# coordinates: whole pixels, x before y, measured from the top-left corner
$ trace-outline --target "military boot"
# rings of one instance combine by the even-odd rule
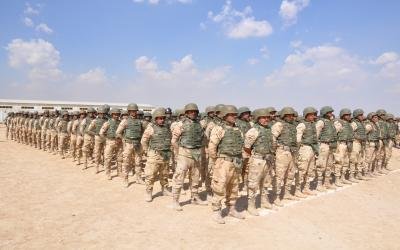
[[[152,202],[153,199],[152,194],[152,189],[148,189],[147,191],[146,189],[146,194],[145,201],[148,202]]]
[[[269,202],[268,197],[261,197],[261,207],[265,208],[266,209],[272,209],[273,207],[271,203]]]
[[[327,190],[325,186],[322,181],[322,179],[319,179],[317,185],[316,190],[319,192],[326,192]],[[329,182],[328,180],[325,182]]]
[[[177,211],[181,211],[183,210],[179,202],[180,190],[181,189],[173,189],[173,202],[172,207]]]
[[[225,222],[222,216],[222,214],[221,210],[215,210],[217,211],[213,211],[212,219],[219,224],[225,224]]]
[[[191,200],[191,203],[195,205],[201,205],[205,206],[209,204],[207,203],[209,202],[201,200],[198,194],[194,194]]]
[[[228,215],[235,218],[240,219],[245,219],[245,217],[242,213],[238,212],[234,206],[229,206],[228,208],[229,212]]]
[[[301,198],[306,198],[307,196],[307,194],[303,192],[301,192],[300,187],[299,185],[297,188],[296,186],[296,190],[294,195],[296,196],[294,197]],[[287,191],[288,194],[291,194],[289,193],[291,192]],[[286,194],[285,195],[286,197]]]
[[[310,195],[312,196],[317,195],[317,192],[313,190],[310,189],[310,184],[308,183],[307,182],[304,188],[302,193],[306,195]]]
[[[331,180],[325,179],[324,186],[326,189],[327,190],[332,190],[336,189],[335,185],[334,185],[329,181]]]
[[[256,202],[255,198],[252,198],[248,200],[248,207],[247,209],[248,213],[254,216],[259,216],[259,214],[257,210],[255,202]]]
[[[169,191],[167,186],[163,186],[161,189],[162,195],[165,196],[172,196],[172,193]]]
[[[99,165],[97,163],[95,169],[96,167],[95,171],[96,169],[95,174],[97,174],[99,173]]]
[[[350,173],[349,180],[350,182],[355,183],[359,183],[359,181],[354,177],[354,173]]]
[[[128,188],[129,187],[129,183],[128,176],[126,176],[125,178],[124,176],[123,183],[124,187]]]
[[[363,176],[361,171],[358,171],[355,176],[355,179],[362,181],[367,180],[367,178]]]
[[[348,180],[347,181],[344,174],[343,173],[340,179],[340,183],[346,185],[350,185],[353,183],[351,182]]]

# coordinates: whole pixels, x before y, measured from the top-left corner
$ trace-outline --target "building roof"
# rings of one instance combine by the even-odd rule
[[[126,106],[129,104],[127,103],[117,103],[97,102],[81,102],[69,101],[65,101],[37,100],[22,100],[4,99],[0,99],[0,103],[7,103],[22,104],[26,104],[47,105],[73,105],[80,106],[84,105],[91,106],[100,106],[106,104],[110,106]],[[154,107],[153,105],[147,104],[137,104],[138,106],[143,107]]]

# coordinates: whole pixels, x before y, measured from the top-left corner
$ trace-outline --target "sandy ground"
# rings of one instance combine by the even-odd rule
[[[400,170],[396,170],[385,176],[301,201],[289,203],[284,207],[273,211],[261,210],[263,216],[253,217],[249,215],[242,221],[228,217],[226,225],[217,225],[210,218],[211,208],[185,205],[183,212],[177,212],[170,209],[171,197],[156,197],[152,203],[145,203],[144,198],[144,186],[133,184],[127,189],[122,187],[122,181],[117,177],[110,181],[106,180],[104,173],[95,175],[93,168],[83,171],[69,160],[63,160],[59,157],[5,139],[4,127],[0,127],[0,249],[7,249],[190,249],[379,249],[400,249]],[[400,151],[395,149],[391,164],[392,169],[400,169]],[[183,201],[187,200],[189,196],[184,196]]]

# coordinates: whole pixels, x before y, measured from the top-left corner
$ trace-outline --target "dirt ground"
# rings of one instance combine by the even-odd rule
[[[335,191],[297,202],[288,203],[285,207],[271,211],[262,210],[262,217],[253,217],[249,215],[242,221],[232,218],[226,218],[227,224],[218,226],[210,218],[212,210],[208,207],[200,207],[186,204],[182,213],[170,209],[171,197],[156,197],[151,204],[144,201],[144,186],[133,184],[127,189],[122,187],[122,181],[117,176],[111,181],[107,181],[103,172],[95,176],[93,167],[83,171],[68,159],[64,160],[57,156],[6,140],[4,127],[0,127],[0,249],[211,249],[400,249],[400,150],[394,150],[390,168],[396,169],[389,174],[370,181],[357,184]],[[188,200],[189,196],[184,196],[183,201]],[[156,191],[160,190],[157,182]]]

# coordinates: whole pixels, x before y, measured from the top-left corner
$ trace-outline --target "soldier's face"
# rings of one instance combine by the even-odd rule
[[[212,118],[215,116],[215,112],[209,112],[208,115],[211,119]]]
[[[259,117],[258,120],[259,124],[263,126],[267,126],[271,119],[271,117],[263,116]]]
[[[186,114],[188,118],[193,120],[197,118],[198,114],[198,111],[190,110],[186,112]]]
[[[289,122],[293,122],[295,118],[293,114],[289,114],[284,116],[285,121]]]
[[[378,120],[378,116],[373,116],[372,119],[372,121],[376,123],[377,121],[378,123],[379,118]]]
[[[246,113],[242,113],[241,118],[242,119],[246,121],[250,121],[250,112],[244,112]]]
[[[225,121],[230,124],[234,124],[236,122],[237,114],[227,114],[225,117]]]
[[[162,126],[164,125],[166,117],[156,117],[155,121],[157,125]]]
[[[118,119],[119,115],[117,114],[112,114],[112,118],[116,120]]]
[[[348,114],[347,114],[343,116],[342,119],[348,121],[352,120],[351,119],[351,116]]]
[[[357,117],[357,118],[359,121],[363,121],[365,119],[364,115],[360,115],[358,116]]]
[[[100,118],[104,118],[104,114],[103,113],[99,113],[98,116]]]
[[[145,117],[146,122],[147,121],[151,121],[151,117]]]
[[[314,112],[313,114],[309,114],[306,116],[306,120],[310,122],[315,121],[316,117],[316,115]]]
[[[137,111],[129,111],[129,113],[132,117],[136,117],[137,115]]]

